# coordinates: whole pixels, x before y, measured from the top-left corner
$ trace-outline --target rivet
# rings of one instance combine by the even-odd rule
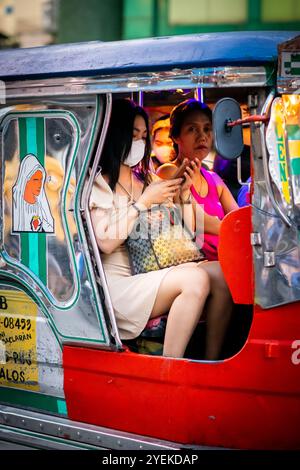
[[[275,266],[276,262],[275,257],[275,252],[271,251],[267,251],[263,253],[264,259],[264,267],[271,267]]]

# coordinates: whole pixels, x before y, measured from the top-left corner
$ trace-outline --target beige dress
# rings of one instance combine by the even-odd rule
[[[137,337],[145,327],[149,319],[156,297],[161,282],[164,277],[173,267],[136,275],[131,275],[129,260],[126,248],[123,244],[110,254],[101,253],[101,257],[113,306],[121,339],[131,339]],[[113,192],[103,177],[99,174],[94,183],[90,199],[90,209],[97,208],[106,211],[110,221],[114,223],[127,211],[130,204],[128,198]]]

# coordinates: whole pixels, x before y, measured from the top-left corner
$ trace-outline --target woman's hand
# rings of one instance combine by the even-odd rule
[[[200,161],[197,157],[196,159],[190,162],[186,167],[184,174],[185,179],[183,184],[181,186],[180,196],[181,202],[185,202],[189,199],[191,186],[193,185],[196,177],[199,173],[200,171],[201,163]]]
[[[183,178],[175,178],[177,179],[169,180],[157,181],[153,182],[148,186],[140,197],[137,202],[140,205],[142,205],[148,209],[154,204],[159,204],[164,203],[169,200],[173,200],[173,198],[180,189]]]

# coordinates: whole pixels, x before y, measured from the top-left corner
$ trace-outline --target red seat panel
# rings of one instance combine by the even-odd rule
[[[254,303],[254,279],[253,262],[252,247],[250,241],[250,235],[252,230],[251,215],[251,206],[246,206],[233,211],[226,215],[222,222],[220,232],[218,253],[221,266],[228,285],[235,303],[244,304],[250,304]]]

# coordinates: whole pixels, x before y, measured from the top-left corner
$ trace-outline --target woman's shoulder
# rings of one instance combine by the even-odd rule
[[[99,173],[96,177],[92,189],[89,204],[90,209],[97,208],[108,209],[112,207],[114,199],[113,192],[108,183],[108,177]]]
[[[217,186],[224,186],[224,182],[220,176],[215,172],[211,170],[203,169],[202,168],[202,173],[205,178],[206,179],[213,184],[214,184]]]
[[[210,170],[203,170],[205,171],[204,176],[210,188],[210,191],[214,194],[219,198],[221,197],[223,190],[226,186],[224,182],[220,176],[215,172]]]

